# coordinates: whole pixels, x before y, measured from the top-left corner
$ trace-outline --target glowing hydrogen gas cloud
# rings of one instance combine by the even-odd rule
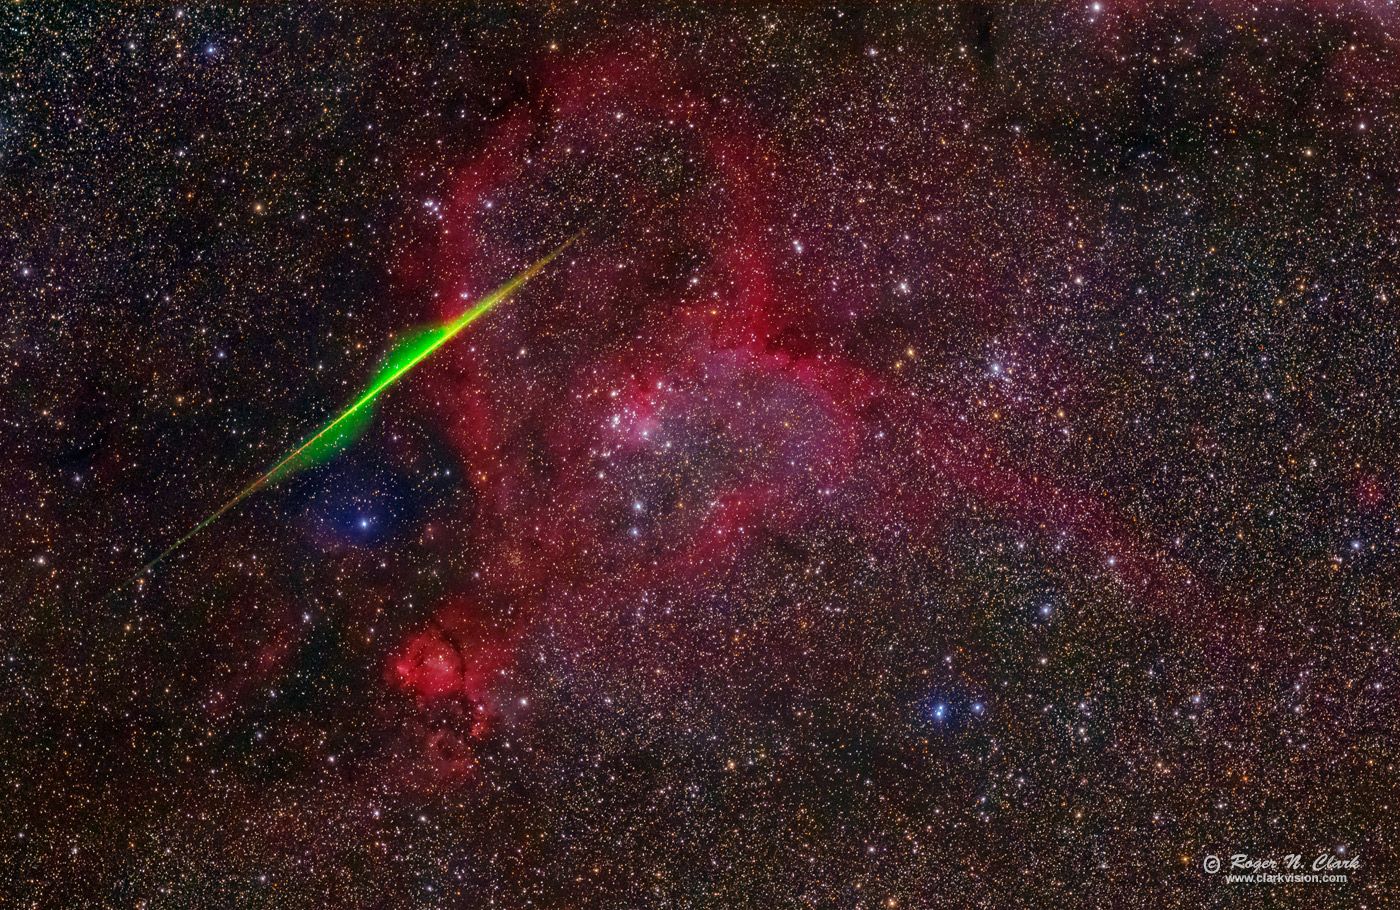
[[[526,282],[537,275],[576,239],[576,234],[450,321],[415,332],[390,350],[366,388],[352,403],[263,474],[251,482],[115,588],[113,593],[146,573],[255,492],[308,466],[323,462],[346,448],[367,426],[371,413],[370,406],[385,391],[476,320],[507,299]]]

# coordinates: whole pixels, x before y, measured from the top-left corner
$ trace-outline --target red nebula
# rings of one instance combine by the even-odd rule
[[[784,156],[734,105],[706,96],[677,65],[645,52],[646,36],[634,36],[634,50],[608,48],[545,73],[537,98],[506,115],[459,175],[447,205],[436,291],[445,317],[499,280],[502,263],[525,262],[583,225],[585,237],[514,302],[443,359],[438,397],[449,404],[444,431],[461,455],[477,493],[470,545],[485,556],[473,596],[511,605],[509,630],[492,629],[482,611],[454,600],[389,659],[389,679],[421,702],[459,701],[472,707],[471,737],[483,736],[499,709],[517,646],[553,598],[605,622],[625,600],[662,589],[683,601],[690,581],[735,565],[752,541],[834,519],[874,535],[894,520],[918,533],[939,529],[950,490],[991,505],[1010,519],[1061,539],[1108,568],[1130,594],[1150,606],[1192,616],[1202,588],[1108,504],[1019,468],[1016,456],[957,409],[901,382],[885,355],[865,357],[860,318],[894,311],[865,292],[852,301],[820,262],[820,251],[795,244],[780,213],[785,189],[776,165]],[[981,263],[970,243],[938,245],[939,269],[974,276],[980,321],[996,326],[1019,314],[1008,301],[1021,291]],[[557,199],[588,198],[582,224]],[[919,429],[913,437],[890,431],[892,413]]]
[[[426,628],[410,636],[398,652],[391,656],[387,675],[391,683],[425,704],[443,700],[455,700],[469,705],[473,711],[470,735],[479,736],[486,732],[499,707],[498,695],[512,659],[514,646],[509,635],[493,629],[474,605],[461,601],[454,601],[434,615]]]

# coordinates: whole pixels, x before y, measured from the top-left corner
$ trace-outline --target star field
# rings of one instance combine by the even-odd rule
[[[872,908],[1388,906],[1397,877],[1397,644],[1400,200],[1400,15],[1386,2],[1103,2],[676,6],[617,3],[251,6],[12,4],[0,16],[0,260],[6,278],[0,344],[0,905],[21,907]],[[345,452],[262,489],[131,585],[125,579],[341,410],[408,333],[455,317],[572,236],[563,255],[376,400],[370,426]],[[1209,860],[1294,854],[1351,862],[1345,883],[1231,883]]]

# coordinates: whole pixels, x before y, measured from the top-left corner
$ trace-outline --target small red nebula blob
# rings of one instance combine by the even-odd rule
[[[474,604],[458,601],[447,604],[430,619],[426,628],[409,636],[403,646],[389,658],[386,676],[391,684],[425,702],[449,699],[465,700],[472,705],[482,725],[488,719],[500,697],[514,653],[514,644],[510,632],[503,632],[489,622],[481,609]]]
[[[427,700],[459,692],[462,672],[462,660],[453,646],[435,630],[423,632],[411,637],[401,653],[393,662],[393,673],[400,686]]]

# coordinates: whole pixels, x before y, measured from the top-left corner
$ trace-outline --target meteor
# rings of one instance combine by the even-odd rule
[[[260,489],[305,467],[324,461],[345,448],[367,425],[370,414],[369,407],[379,396],[476,320],[507,299],[524,284],[543,270],[578,238],[576,234],[449,322],[414,333],[390,351],[366,389],[337,416],[324,425],[263,474],[254,480],[194,526],[190,530],[108,593],[114,593],[147,573],[190,540]]]

